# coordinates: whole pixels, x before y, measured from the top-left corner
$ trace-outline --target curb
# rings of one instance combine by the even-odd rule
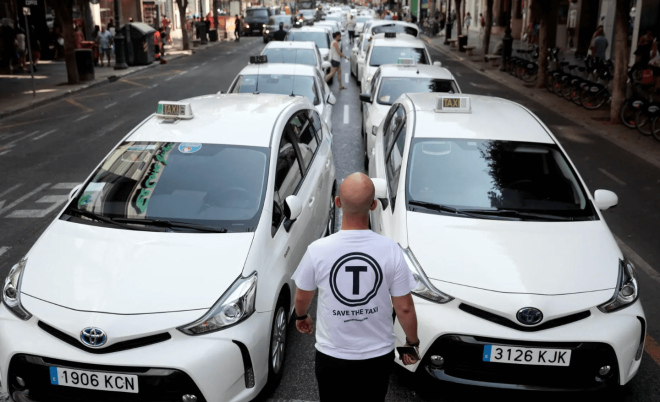
[[[19,114],[62,99],[74,94],[103,85],[114,82],[120,79],[153,67],[161,65],[155,61],[152,64],[141,66],[131,70],[125,70],[114,75],[101,79],[95,80],[87,84],[74,89],[68,90],[59,94],[36,101],[30,103],[7,111],[0,111],[0,120],[4,118]],[[168,58],[168,62],[186,56],[191,56],[197,51],[204,50],[213,47],[222,42],[222,41],[208,43],[203,49],[198,47],[187,51],[180,51],[184,53],[174,54]]]
[[[590,116],[584,113],[580,116],[572,116],[576,111],[589,112],[583,109],[576,109],[573,104],[571,110],[565,111],[562,104],[561,109],[557,109],[557,105],[552,105],[544,96],[550,94],[544,90],[516,85],[512,85],[511,81],[507,80],[508,75],[501,76],[485,69],[480,65],[462,54],[441,47],[424,35],[420,37],[436,50],[480,74],[485,76],[528,98],[547,108],[554,109],[565,118],[596,136],[600,137],[642,159],[655,167],[660,169],[660,152],[656,149],[657,145],[654,141],[652,147],[647,144],[633,144],[618,137],[623,133],[625,138],[629,138],[620,128],[626,128],[622,125],[610,126],[601,125],[595,128],[596,121],[592,120]],[[630,131],[642,140],[646,140],[635,130],[625,129]],[[528,89],[533,89],[534,93],[530,94]],[[515,84],[519,84],[519,80],[514,80]]]

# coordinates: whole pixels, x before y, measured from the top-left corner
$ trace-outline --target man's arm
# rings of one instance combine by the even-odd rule
[[[417,326],[417,320],[414,303],[411,295],[409,292],[407,295],[396,297],[392,296],[392,303],[397,317],[406,336],[406,340],[414,344],[418,343]],[[403,362],[407,365],[416,363],[417,360],[408,355],[403,355]]]
[[[297,316],[304,316],[308,311],[310,305],[315,294],[315,291],[309,291],[303,290],[298,288],[296,292],[295,299],[295,312]],[[296,327],[299,332],[303,333],[312,334],[313,330],[313,324],[309,314],[305,320],[296,320]]]

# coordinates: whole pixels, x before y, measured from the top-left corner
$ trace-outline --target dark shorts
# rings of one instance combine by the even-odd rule
[[[340,62],[339,61],[331,60],[331,63],[332,67],[338,67],[340,66]]]
[[[319,389],[320,402],[383,402],[387,393],[390,375],[394,361],[394,352],[375,358],[363,360],[347,360],[335,358],[316,351],[315,372]]]

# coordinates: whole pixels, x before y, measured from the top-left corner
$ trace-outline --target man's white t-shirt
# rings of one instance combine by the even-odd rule
[[[363,360],[385,355],[394,349],[395,336],[393,330],[393,324],[391,296],[397,297],[407,295],[417,285],[399,247],[395,242],[370,230],[342,230],[337,233],[316,241],[309,246],[293,277],[299,289],[310,291],[319,289],[316,331],[316,349],[324,354],[337,358],[351,360]]]

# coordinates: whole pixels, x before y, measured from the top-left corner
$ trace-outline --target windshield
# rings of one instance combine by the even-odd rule
[[[77,209],[111,218],[125,218],[163,220],[196,224],[226,229],[231,232],[255,231],[263,204],[267,177],[269,153],[269,148],[233,146],[216,144],[148,142],[125,142],[111,153],[66,210]]]
[[[372,28],[372,34],[386,33],[391,32],[399,33],[403,33],[417,37],[418,35],[418,30],[414,28],[398,24],[388,24],[386,25],[379,25]]]
[[[437,92],[450,93],[454,93],[458,92],[456,85],[452,80],[406,77],[393,77],[389,78],[383,78],[377,98],[378,103],[385,105],[392,105],[395,100],[403,93],[433,93]]]
[[[544,144],[509,141],[416,138],[412,140],[407,181],[407,202],[419,201],[444,205],[460,209],[483,209],[490,210],[501,209],[593,219],[595,214],[575,174],[559,149],[555,144]]]
[[[371,17],[357,17],[356,19],[356,23],[363,23],[368,21],[372,19]]]
[[[412,58],[417,64],[428,64],[425,55],[424,48],[418,48],[394,47],[380,46],[375,46],[372,51],[370,61],[370,66],[379,66],[383,64],[398,64],[400,59],[408,59]]]
[[[246,18],[264,18],[268,17],[268,11],[265,9],[248,9],[246,12]]]
[[[263,75],[240,75],[237,81],[231,92],[234,93],[259,93],[289,95],[293,94],[306,97],[316,105],[320,103],[317,94],[314,78],[310,76],[265,74]]]
[[[316,43],[317,47],[321,49],[322,48],[329,49],[329,44],[328,35],[324,32],[295,31],[289,31],[286,40],[291,41],[311,41]]]
[[[268,23],[269,25],[278,26],[280,22],[281,23],[282,23],[286,26],[290,25],[291,21],[291,17],[289,16],[283,15],[285,16],[271,16]]]
[[[302,64],[316,66],[315,50],[307,49],[281,48],[268,48],[264,50],[263,54],[268,56],[268,63]]]
[[[298,1],[296,4],[298,9],[313,9],[314,7],[314,2],[312,1]]]

